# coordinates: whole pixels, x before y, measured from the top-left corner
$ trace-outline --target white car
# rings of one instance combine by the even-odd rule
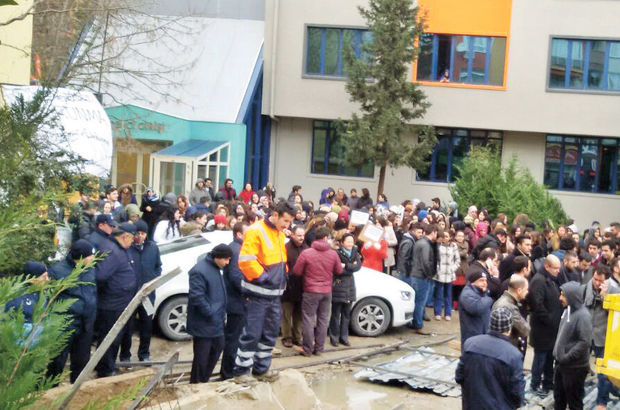
[[[220,243],[230,243],[232,239],[232,231],[216,231],[187,237],[159,245],[161,253],[164,274],[179,265],[183,272],[156,290],[155,310],[157,323],[163,335],[173,340],[185,340],[190,337],[185,331],[187,314],[188,288],[188,272],[196,263],[198,259]],[[360,336],[377,336],[386,331],[389,326],[396,327],[407,324],[412,320],[414,307],[414,290],[407,284],[389,275],[364,267],[354,274],[357,298],[352,308],[351,327],[354,333]]]

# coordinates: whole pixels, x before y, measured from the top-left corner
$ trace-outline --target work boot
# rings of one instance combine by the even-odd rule
[[[257,383],[257,381],[253,376],[248,373],[242,375],[234,377],[232,380],[234,383],[244,385],[253,385]]]
[[[277,380],[279,376],[279,372],[276,370],[268,370],[267,372],[260,374],[254,374],[254,376],[258,381],[262,382],[266,382],[270,383],[275,381]]]

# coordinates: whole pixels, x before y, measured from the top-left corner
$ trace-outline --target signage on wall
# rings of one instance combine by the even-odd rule
[[[142,131],[156,132],[156,133],[160,134],[164,133],[166,127],[163,123],[140,120],[116,120],[112,121],[112,130],[116,136],[121,136],[130,137],[133,131],[137,130]]]

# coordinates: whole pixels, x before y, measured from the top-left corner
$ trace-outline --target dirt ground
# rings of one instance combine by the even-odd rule
[[[435,410],[460,408],[460,399],[443,397],[430,393],[415,392],[406,386],[381,385],[353,378],[353,373],[361,368],[346,364],[327,364],[328,361],[369,352],[381,345],[388,346],[405,340],[410,348],[433,343],[432,348],[441,354],[460,355],[458,312],[453,312],[452,321],[426,321],[424,328],[431,335],[420,335],[405,327],[390,329],[380,337],[368,338],[350,336],[351,348],[326,346],[327,351],[320,356],[304,357],[296,354],[295,349],[283,347],[279,338],[272,365],[274,369],[297,368],[297,372],[289,374],[282,383],[291,383],[296,386],[283,396],[282,401],[277,407],[293,408],[306,387],[290,381],[301,374],[311,390],[307,399],[321,404],[315,408],[338,409],[422,409],[431,408]],[[161,390],[145,404],[158,409],[165,401],[177,408],[205,408],[203,404],[199,405],[188,399],[200,391],[212,406],[231,406],[230,402],[222,403],[220,397],[213,398],[213,392],[232,388],[228,382],[214,383],[212,387],[195,390],[197,385],[186,385],[193,355],[191,341],[174,342],[154,334],[151,345],[151,360],[166,362],[174,352],[179,351],[179,361],[188,363],[176,365],[173,370],[176,376],[167,379],[169,384],[177,383],[175,387]],[[125,385],[132,386],[135,382],[133,376],[152,375],[155,368],[135,366],[131,370],[124,369],[118,381],[110,380],[114,388],[98,390],[117,392]],[[269,398],[275,397],[273,392],[264,392],[254,389],[241,397],[237,397],[233,403],[237,403],[239,408],[254,407],[253,402],[245,402],[251,397],[260,401],[262,396]],[[393,360],[409,352],[405,350],[369,357],[366,363],[373,364]],[[132,347],[132,360],[137,360],[138,337],[136,333]],[[69,388],[68,383],[63,383],[56,392],[50,392],[52,397]],[[89,385],[101,387],[104,379],[90,381]],[[524,367],[529,368],[531,363],[531,353],[529,349]],[[275,390],[286,391],[286,387],[274,387]],[[322,363],[311,366],[304,365],[322,361]],[[451,341],[434,344],[452,337]],[[432,314],[431,309],[427,309],[427,313]]]
[[[388,409],[395,408],[404,409],[415,408],[452,409],[460,407],[460,399],[442,397],[429,393],[419,393],[402,386],[385,386],[355,379],[351,374],[360,368],[348,365],[321,364],[314,366],[297,369],[304,375],[310,386],[322,403],[330,404],[339,409]],[[405,327],[390,329],[383,335],[373,338],[350,336],[351,347],[360,347],[374,345],[389,345],[406,340],[410,346],[420,346],[454,337],[453,341],[432,347],[439,353],[459,354],[460,337],[458,321],[458,313],[454,312],[452,321],[437,321],[425,322],[425,330],[432,332],[431,336],[419,335]],[[343,345],[336,349],[327,343],[326,348],[330,350],[319,357],[306,358],[295,354],[294,349],[283,347],[279,338],[276,347],[282,353],[274,356],[272,368],[283,368],[328,359],[335,359],[372,350],[368,349],[359,350],[345,349]],[[180,360],[192,360],[192,342],[172,342],[159,336],[154,336],[151,347],[151,359],[165,361],[176,351],[180,351]],[[402,351],[389,356],[381,355],[373,357],[368,363],[377,363],[391,360],[408,352]],[[432,314],[429,308],[427,313]]]

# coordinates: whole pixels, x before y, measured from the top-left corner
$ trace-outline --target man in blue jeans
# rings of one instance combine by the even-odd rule
[[[412,222],[409,224],[408,231],[403,236],[398,249],[397,262],[398,260],[397,269],[399,279],[408,284],[409,286],[413,287],[413,282],[411,279],[411,274],[413,259],[415,242],[423,236],[424,232],[422,224],[416,222]],[[410,322],[407,327],[412,328],[414,323]],[[415,307],[415,299],[413,302]]]
[[[415,304],[412,324],[412,328],[419,334],[429,334],[422,330],[423,326],[424,313],[425,305],[431,289],[432,278],[435,271],[435,246],[434,242],[437,236],[437,227],[433,225],[423,224],[424,236],[417,240],[413,248],[413,257],[411,267],[410,284],[413,288],[415,292]]]

